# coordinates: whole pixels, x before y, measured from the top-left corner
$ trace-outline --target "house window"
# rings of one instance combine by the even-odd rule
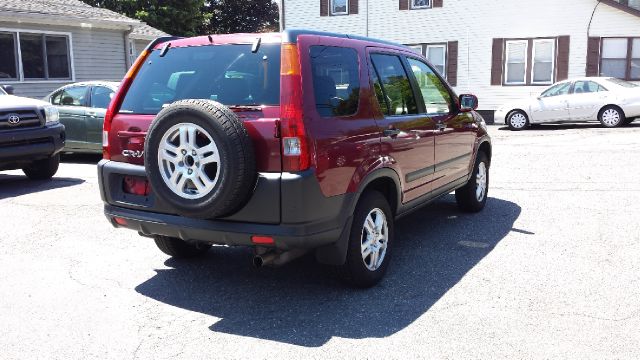
[[[421,9],[430,8],[431,6],[431,0],[411,0],[411,9]]]
[[[532,84],[553,84],[555,48],[555,41],[550,39],[533,40],[533,65]]]
[[[446,66],[446,44],[439,44],[435,45],[426,45],[426,57],[433,65],[436,69],[443,77],[447,74],[445,72]]]
[[[505,84],[526,84],[526,78],[527,56],[528,45],[528,41],[524,40],[519,40],[515,41],[506,41],[506,51],[505,64],[506,71]]]
[[[0,79],[15,80],[44,80],[71,79],[71,68],[69,40],[69,36],[39,33],[19,32],[0,32],[0,51],[3,55],[0,59]]]
[[[602,40],[600,76],[606,76],[627,80],[640,80],[640,38],[606,38]]]
[[[421,45],[407,45],[408,47],[416,53],[422,55],[423,55],[423,46]]]
[[[331,15],[348,15],[348,13],[349,3],[348,5],[349,0],[330,0],[331,6]]]

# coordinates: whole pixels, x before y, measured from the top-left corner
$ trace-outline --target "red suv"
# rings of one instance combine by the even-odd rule
[[[141,236],[152,237],[163,252],[174,257],[190,257],[205,253],[213,244],[253,246],[255,250],[254,265],[278,266],[312,250],[320,263],[334,265],[345,279],[357,286],[372,286],[382,278],[388,266],[393,249],[395,219],[455,190],[457,202],[464,211],[481,211],[487,199],[491,146],[483,119],[475,111],[478,99],[472,95],[457,96],[438,72],[424,58],[401,45],[348,35],[296,30],[275,34],[238,34],[184,38],[161,38],[151,43],[127,73],[105,116],[103,137],[104,158],[99,165],[99,180],[106,216],[114,226],[136,230]]]

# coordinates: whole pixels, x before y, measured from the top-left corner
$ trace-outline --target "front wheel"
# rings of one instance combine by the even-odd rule
[[[394,223],[393,214],[386,198],[380,192],[372,191],[363,195],[356,208],[349,238],[346,263],[338,269],[341,277],[349,283],[357,287],[367,288],[377,284],[383,277],[387,269],[391,255],[390,251],[394,236]]]
[[[200,256],[206,253],[212,246],[208,244],[191,244],[177,238],[162,236],[155,236],[154,239],[156,246],[164,253],[175,258],[190,258]]]
[[[22,169],[25,174],[29,179],[34,180],[48,180],[52,178],[58,170],[60,161],[60,156],[61,155],[57,154],[49,158],[35,161],[26,167]]]
[[[507,119],[507,123],[510,130],[514,131],[518,131],[522,130],[526,128],[528,124],[528,119],[525,113],[519,110],[515,110],[508,114]]]
[[[604,127],[611,128],[618,127],[623,124],[626,120],[625,116],[621,109],[615,106],[608,106],[601,110],[599,114],[598,119]]]
[[[484,208],[487,199],[489,182],[489,163],[487,155],[483,152],[479,152],[477,156],[476,161],[472,175],[465,186],[456,190],[455,195],[457,203],[461,210],[468,212],[479,212]]]

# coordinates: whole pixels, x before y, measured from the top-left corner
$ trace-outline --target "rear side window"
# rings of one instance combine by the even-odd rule
[[[586,93],[593,93],[602,91],[606,91],[606,89],[598,84],[598,83],[591,81],[576,81],[575,85],[574,86],[574,92],[575,94]]]
[[[114,91],[109,88],[101,86],[93,86],[91,93],[91,108],[97,108],[106,109],[109,105],[110,102],[114,95]]]
[[[324,117],[355,115],[358,109],[360,90],[358,54],[354,49],[337,47],[321,46],[310,46],[310,55],[317,112]]]
[[[155,115],[165,106],[176,101],[186,99],[211,99],[226,105],[278,105],[280,100],[280,44],[262,44],[256,53],[252,53],[250,44],[228,45],[217,45],[169,48],[164,57],[160,57],[160,50],[153,51],[134,80],[123,101],[120,112]]]
[[[374,84],[374,88],[379,87],[382,89],[382,95],[386,103],[379,103],[386,115],[396,115],[417,114],[418,112],[415,98],[406,72],[399,57],[394,55],[378,54],[372,54],[371,58],[380,83]],[[377,88],[375,93],[379,94]]]

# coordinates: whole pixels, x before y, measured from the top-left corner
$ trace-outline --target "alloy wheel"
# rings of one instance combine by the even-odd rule
[[[621,117],[620,113],[616,109],[610,108],[609,108],[602,113],[602,122],[607,126],[612,127],[616,126],[620,123],[621,119]]]
[[[483,201],[486,195],[487,185],[487,168],[485,162],[480,162],[478,165],[478,171],[476,177],[476,198],[479,202]]]
[[[516,112],[510,116],[509,121],[512,127],[517,129],[521,129],[525,127],[527,122],[526,116],[520,112]]]
[[[388,225],[386,217],[383,211],[376,207],[375,209],[371,210],[365,219],[361,235],[361,252],[363,261],[368,270],[373,271],[377,270],[382,264],[386,254],[389,235],[388,230]]]

